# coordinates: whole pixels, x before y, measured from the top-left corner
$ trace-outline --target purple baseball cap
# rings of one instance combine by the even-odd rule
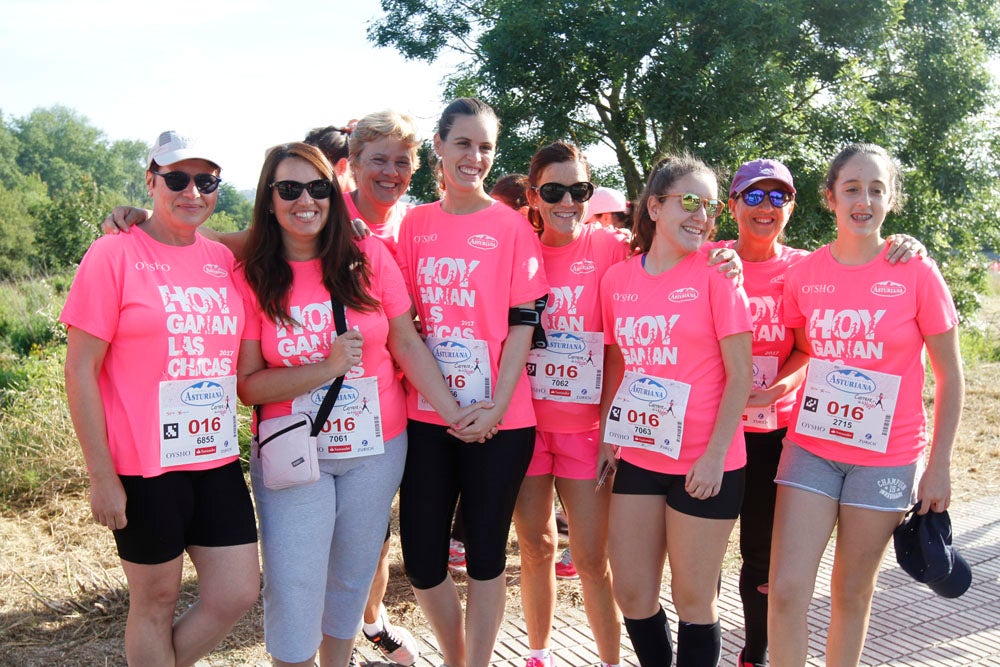
[[[779,181],[788,187],[792,193],[796,193],[793,178],[788,168],[779,161],[768,159],[759,159],[743,163],[739,168],[734,176],[729,193],[730,198],[737,195],[759,181],[771,179]]]

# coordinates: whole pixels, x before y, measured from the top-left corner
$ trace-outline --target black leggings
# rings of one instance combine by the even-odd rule
[[[409,450],[400,491],[400,535],[405,568],[411,584],[418,589],[430,589],[446,580],[451,524],[458,497],[462,499],[467,569],[470,579],[491,580],[502,574],[506,565],[506,546],[517,495],[533,453],[535,434],[535,427],[501,431],[485,443],[463,443],[447,434],[446,427],[410,420],[408,427]]]
[[[782,442],[787,430],[783,428],[772,432],[745,432],[747,454],[746,483],[740,518],[740,549],[742,560],[739,588],[744,609],[745,635],[744,661],[754,663],[764,664],[768,644],[767,637],[767,596],[758,589],[768,582],[771,544],[777,487],[774,481],[782,449]]]

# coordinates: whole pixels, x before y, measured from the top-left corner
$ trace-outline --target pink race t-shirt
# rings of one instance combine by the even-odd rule
[[[161,426],[159,398],[162,382],[235,376],[238,349],[245,322],[243,304],[234,282],[234,258],[225,246],[196,235],[193,245],[173,246],[156,241],[138,226],[129,233],[99,237],[83,257],[59,320],[109,343],[98,381],[107,425],[109,448],[117,474],[154,477],[169,471],[212,469],[236,460],[234,456],[167,467],[161,466],[160,449],[161,428],[170,428],[168,415]],[[235,419],[236,396],[224,396],[217,406],[220,418]]]
[[[381,309],[364,312],[348,308],[346,312],[347,329],[357,329],[363,334],[362,361],[347,373],[345,381],[366,377],[377,377],[382,427],[385,439],[389,440],[402,433],[406,425],[405,397],[387,347],[389,320],[410,310],[410,299],[399,271],[387,248],[377,239],[367,238],[357,243],[367,258],[371,272],[370,294],[381,303]],[[263,314],[251,289],[244,284],[247,311],[249,315],[244,338],[259,341],[267,367],[297,366],[320,361],[328,357],[331,344],[337,336],[330,295],[323,284],[320,259],[301,262],[289,262],[294,277],[288,300],[289,315],[303,326],[277,325]],[[262,406],[262,418],[266,419],[291,414],[293,402],[289,400]]]
[[[922,398],[925,370],[923,350],[924,337],[946,332],[957,325],[958,317],[951,295],[933,260],[915,258],[904,264],[890,265],[885,259],[885,251],[866,265],[845,266],[835,260],[828,246],[824,246],[791,268],[787,273],[784,291],[785,324],[790,328],[804,328],[811,358],[835,361],[857,368],[900,376],[899,391],[885,454],[796,432],[795,428],[803,403],[809,399],[807,390],[800,391],[787,438],[820,457],[849,464],[889,466],[906,465],[918,460],[927,442],[926,421]]]
[[[726,380],[726,374],[719,341],[727,336],[752,331],[746,295],[733,281],[709,266],[706,252],[701,250],[687,256],[673,268],[655,276],[648,274],[642,264],[642,256],[636,256],[609,268],[601,284],[601,301],[603,310],[605,343],[620,347],[627,370],[681,382],[690,385],[681,449],[677,460],[660,453],[629,447],[621,448],[621,458],[644,469],[669,474],[686,474],[693,464],[705,451],[716,420]],[[746,458],[743,429],[738,427],[726,453],[724,469],[730,471],[745,466]]]
[[[363,217],[354,202],[353,193],[344,193],[344,199],[350,218],[363,220],[368,226],[373,236],[381,240],[389,250],[392,256],[396,256],[398,249],[398,236],[401,223],[406,214],[414,205],[399,201],[391,208],[389,218],[386,222],[376,223]]]
[[[499,202],[473,214],[454,215],[443,212],[440,201],[413,208],[404,219],[400,232],[397,259],[418,314],[424,336],[486,341],[493,389],[496,383],[502,345],[508,334],[508,309],[535,300],[547,292],[548,286],[541,260],[541,248],[537,235],[523,216]],[[528,427],[536,425],[527,375],[522,371],[500,428],[511,429]],[[410,419],[442,425],[446,424],[435,411],[419,409],[418,391],[408,391],[408,411]]]
[[[601,279],[609,267],[625,259],[629,253],[627,237],[615,230],[596,225],[584,224],[577,239],[567,245],[557,247],[542,245],[542,254],[545,272],[550,284],[549,300],[543,320],[547,332],[604,332],[599,293]],[[539,431],[559,433],[581,433],[598,429],[600,420],[600,404],[575,403],[546,400],[533,400]]]
[[[794,349],[794,336],[791,329],[786,329],[782,308],[785,274],[789,268],[807,256],[809,252],[777,244],[777,255],[762,262],[743,261],[744,289],[748,297],[753,330],[752,355],[776,358],[779,371]],[[788,427],[797,392],[791,392],[776,401],[777,429]],[[735,248],[735,241],[728,240],[710,244],[710,247]],[[744,423],[744,430],[752,432],[767,432],[764,428],[757,427]]]

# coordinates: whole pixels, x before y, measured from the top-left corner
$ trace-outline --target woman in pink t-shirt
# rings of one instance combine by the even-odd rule
[[[397,242],[401,221],[412,205],[402,201],[414,172],[419,166],[418,148],[420,144],[412,117],[393,111],[383,111],[365,115],[353,129],[350,142],[350,164],[357,188],[344,196],[350,216],[364,221],[374,236],[380,239],[395,257],[397,251]]]
[[[797,390],[805,376],[806,355],[795,350],[793,332],[784,326],[782,296],[785,272],[809,253],[783,244],[784,232],[794,210],[796,191],[792,175],[785,165],[774,159],[756,159],[742,164],[734,175],[729,192],[729,211],[737,224],[739,235],[735,241],[722,241],[714,245],[734,248],[743,260],[744,288],[748,295],[753,326],[754,383],[743,419],[747,452],[746,483],[740,515],[740,552],[742,560],[739,588],[744,611],[744,644],[739,657],[740,667],[753,667],[766,664],[767,642],[767,586],[774,511],[777,488],[774,479]],[[907,261],[912,255],[925,253],[921,244],[911,237],[899,234],[887,261]]]
[[[665,557],[670,559],[672,597],[679,617],[678,654],[684,665],[717,665],[721,648],[721,631],[715,602],[722,561],[742,500],[745,457],[741,417],[751,386],[751,326],[745,292],[721,273],[707,266],[707,253],[701,249],[723,207],[714,173],[699,160],[685,156],[665,158],[653,168],[638,206],[633,257],[608,269],[601,283],[601,303],[606,347],[604,387],[601,402],[602,444],[598,470],[614,465],[613,447],[621,447],[610,504],[609,550],[616,598],[624,616],[626,629],[642,665],[671,665],[672,649],[666,615],[658,601]]]
[[[95,520],[113,530],[129,589],[129,611],[125,634],[125,651],[129,664],[192,664],[215,647],[258,597],[260,580],[253,509],[238,458],[235,360],[245,320],[242,302],[234,284],[234,257],[225,247],[195,234],[217,205],[220,167],[193,141],[170,130],[161,134],[149,155],[145,182],[155,209],[131,234],[98,238],[84,256],[60,318],[67,326],[66,388],[69,407],[89,472],[91,507]],[[200,599],[175,620],[185,550],[198,572]]]
[[[541,149],[532,159],[528,177],[529,219],[539,231],[546,274],[550,284],[550,298],[543,320],[549,345],[546,349],[531,350],[527,363],[538,424],[532,461],[518,495],[515,517],[522,568],[521,594],[530,649],[526,667],[552,667],[550,642],[555,603],[555,562],[557,534],[553,508],[554,492],[557,487],[569,521],[570,548],[582,583],[585,608],[603,665],[617,665],[620,659],[620,616],[614,601],[607,552],[607,522],[610,485],[595,493],[601,378],[604,354],[599,286],[605,271],[628,255],[628,239],[623,235],[597,225],[586,225],[588,201],[594,190],[586,158],[575,145],[558,141]]]
[[[470,410],[458,407],[438,373],[433,359],[415,331],[410,314],[410,301],[396,263],[375,238],[355,243],[344,203],[329,164],[318,149],[301,142],[272,148],[262,168],[243,270],[247,285],[248,323],[238,361],[239,393],[244,403],[258,405],[261,419],[317,410],[326,384],[345,374],[344,386],[319,439],[320,479],[313,483],[275,491],[264,487],[256,442],[251,457],[251,474],[260,524],[263,559],[265,642],[276,664],[311,665],[317,653],[322,667],[345,667],[350,663],[354,639],[362,624],[362,615],[407,450],[405,396],[393,364],[394,359],[449,425],[459,425]],[[332,308],[346,307],[347,333],[337,334]],[[484,433],[461,431],[456,436],[479,441]]]
[[[485,402],[492,406],[475,415],[494,434],[486,444],[464,444],[450,437],[440,416],[429,410],[419,391],[408,392],[410,449],[400,493],[401,542],[406,569],[417,598],[433,627],[446,663],[455,667],[486,667],[490,662],[505,604],[506,543],[516,496],[532,453],[535,422],[525,364],[533,334],[536,302],[548,292],[538,239],[523,216],[489,197],[483,186],[493,162],[499,123],[491,107],[476,99],[461,98],[451,103],[442,114],[434,140],[445,195],[441,201],[413,208],[402,221],[397,258],[428,343],[456,396],[463,405]],[[465,618],[448,566],[451,521],[459,494],[462,498],[469,591]]]
[[[863,649],[876,577],[893,531],[914,499],[921,501],[921,513],[947,510],[951,494],[949,465],[963,400],[963,374],[958,346],[957,315],[949,292],[933,261],[927,259],[892,265],[884,261],[889,245],[880,235],[888,211],[899,209],[903,199],[898,168],[882,147],[853,143],[832,161],[826,180],[826,199],[837,220],[837,238],[787,270],[784,287],[785,325],[794,329],[796,349],[808,357],[808,372],[792,413],[777,473],[778,490],[769,581],[769,634],[772,665],[801,665],[807,660],[807,613],[821,558],[836,525],[836,550],[830,590],[831,612],[826,658],[829,665],[856,665]],[[922,398],[925,350],[930,358],[935,378],[935,426],[927,468],[920,477],[918,467],[928,442]]]

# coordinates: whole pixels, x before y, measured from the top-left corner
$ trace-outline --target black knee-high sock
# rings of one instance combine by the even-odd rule
[[[766,572],[761,573],[744,565],[740,575],[739,587],[744,613],[745,635],[745,643],[743,653],[743,661],[755,664],[764,664],[766,659],[767,644],[767,624],[768,596],[759,590],[759,586],[767,583],[768,577]]]
[[[625,618],[624,623],[641,667],[671,667],[673,654],[668,620],[662,606],[655,615],[645,619],[635,619]]]
[[[719,621],[713,624],[703,625],[695,624],[679,621],[677,653],[677,667],[717,667],[721,656],[721,627]]]

